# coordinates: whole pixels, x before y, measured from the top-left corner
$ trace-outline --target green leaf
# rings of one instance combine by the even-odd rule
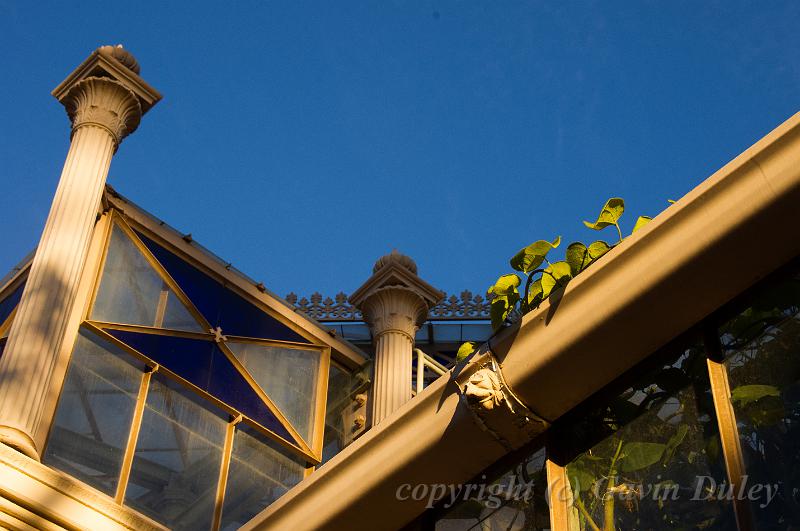
[[[663,459],[663,464],[666,466],[674,455],[677,448],[683,441],[688,433],[689,429],[687,424],[681,424],[674,435],[667,441]]]
[[[493,299],[490,308],[490,315],[493,331],[496,331],[501,328],[506,318],[513,308],[506,297],[498,297]]]
[[[662,457],[666,448],[666,444],[646,442],[631,442],[624,445],[622,452],[624,457],[620,459],[620,469],[625,472],[631,472],[648,467],[658,462]]]
[[[780,397],[780,391],[777,387],[769,385],[746,385],[744,386],[740,386],[734,389],[731,394],[731,401],[738,406],[743,407],[758,400],[767,396]]]
[[[528,273],[536,269],[544,260],[549,251],[559,246],[560,242],[560,235],[552,243],[545,240],[539,240],[522,249],[511,258],[510,264],[513,269],[523,272]]]
[[[540,280],[543,294],[543,298],[548,297],[553,290],[559,287],[566,285],[572,277],[570,265],[565,261],[559,261],[551,264],[545,269]]]
[[[477,344],[476,342],[470,342],[466,342],[461,345],[457,352],[456,361],[462,361],[475,352]]]
[[[542,302],[543,298],[543,290],[542,286],[541,277],[532,282],[528,294],[527,302],[529,309],[537,307]]]
[[[566,248],[565,259],[570,267],[571,275],[574,277],[589,265],[591,261],[587,248],[582,242],[573,242]]]
[[[593,262],[608,252],[612,248],[609,244],[604,241],[598,240],[589,245],[588,250],[589,256]]]
[[[780,423],[784,420],[786,413],[783,401],[780,397],[768,395],[745,407],[740,409],[741,416],[751,421],[754,426],[758,427],[773,426]],[[737,412],[738,417],[740,412]]]
[[[507,274],[499,277],[495,284],[490,287],[487,291],[487,295],[494,295],[497,297],[501,297],[510,296],[514,294],[519,294],[517,289],[520,284],[520,278],[515,274]]]
[[[567,465],[567,474],[573,494],[576,496],[582,492],[588,492],[596,481],[596,477],[590,472],[574,463]]]
[[[603,207],[596,221],[592,223],[585,221],[583,222],[586,227],[595,230],[600,230],[608,226],[617,224],[624,211],[624,200],[621,198],[610,198]]]
[[[652,220],[652,218],[647,216],[639,216],[636,222],[632,231],[632,234],[636,232],[636,231],[640,229]]]

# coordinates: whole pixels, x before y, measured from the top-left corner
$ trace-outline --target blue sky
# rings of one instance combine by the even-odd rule
[[[449,292],[482,291],[508,268],[508,258],[530,241],[562,235],[567,241],[597,237],[579,222],[594,217],[607,197],[626,198],[628,230],[638,214],[657,214],[800,108],[800,4],[795,2],[606,2],[429,1],[295,2],[193,2],[185,7],[165,2],[92,3],[0,2],[3,96],[0,101],[0,209],[4,226],[0,270],[7,271],[34,246],[40,234],[68,147],[69,124],[62,108],[48,93],[99,44],[123,43],[140,61],[143,77],[165,95],[137,131],[123,143],[112,164],[109,182],[125,195],[234,264],[278,294],[352,291],[369,276],[374,259],[395,247],[416,259],[424,279]]]

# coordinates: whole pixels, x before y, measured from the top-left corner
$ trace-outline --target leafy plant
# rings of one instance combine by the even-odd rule
[[[706,414],[710,405],[695,393],[696,385],[707,385],[704,370],[705,353],[702,346],[695,345],[690,348],[677,347],[673,356],[660,367],[642,376],[618,395],[594,406],[568,425],[568,431],[563,431],[564,444],[571,447],[577,455],[567,466],[573,505],[576,511],[576,529],[598,531],[653,529],[659,523],[667,528],[686,529],[708,524],[710,529],[725,529],[720,508],[708,503],[700,507],[693,504],[691,498],[697,477],[709,475],[719,478],[719,451],[711,449],[720,442],[711,425],[716,419]],[[690,506],[693,511],[689,517],[685,513]]]
[[[573,242],[567,246],[563,260],[549,261],[548,254],[561,245],[561,236],[551,240],[537,240],[518,251],[509,261],[511,268],[516,272],[502,275],[487,291],[487,296],[491,298],[490,315],[493,331],[498,331],[513,315],[521,316],[540,306],[542,302],[561,290],[575,277],[617,245],[624,239],[619,221],[624,212],[624,200],[620,198],[610,198],[605,202],[595,222],[583,221],[584,225],[590,229],[599,231],[612,226],[616,228],[618,235],[618,242],[611,244],[601,240],[594,241],[587,245],[581,242]],[[459,362],[472,354],[477,346],[474,342],[466,342],[460,347],[456,358]],[[650,221],[650,217],[640,216],[635,223],[632,233],[640,229]]]

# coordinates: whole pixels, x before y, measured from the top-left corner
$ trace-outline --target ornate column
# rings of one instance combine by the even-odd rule
[[[71,143],[56,192],[35,256],[0,365],[0,441],[37,460],[42,450],[35,441],[44,441],[41,431],[49,426],[49,419],[42,418],[46,400],[55,386],[60,386],[63,376],[55,373],[69,315],[76,297],[112,156],[124,138],[136,129],[143,114],[162,97],[139,77],[139,66],[133,56],[120,47],[104,46],[95,51],[53,91],[53,95],[63,104],[72,123]]]
[[[395,250],[377,261],[373,269],[373,274],[350,298],[351,303],[360,309],[372,332],[375,342],[374,372],[371,399],[372,425],[377,424],[411,398],[412,384],[412,354],[415,334],[420,325],[427,319],[429,309],[442,298],[443,294],[417,276],[417,266],[409,257],[402,255]]]

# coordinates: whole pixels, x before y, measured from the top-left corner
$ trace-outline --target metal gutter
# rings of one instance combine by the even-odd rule
[[[680,333],[800,253],[800,224],[795,220],[800,198],[800,114],[796,114],[693,190],[568,285],[559,301],[546,303],[491,340],[492,351],[499,362],[506,383],[532,412],[553,421]],[[466,482],[509,450],[488,432],[462,397],[457,384],[487,361],[485,355],[445,375],[253,519],[241,529],[399,529],[425,510],[426,500],[397,501],[396,490],[403,484]]]

